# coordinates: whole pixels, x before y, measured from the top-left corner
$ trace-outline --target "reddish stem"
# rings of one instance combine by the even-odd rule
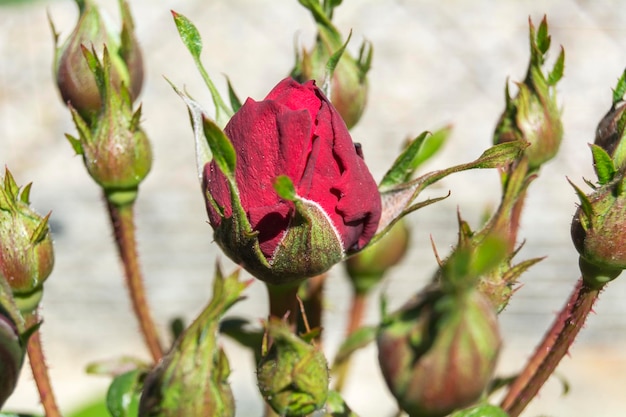
[[[600,289],[594,289],[585,284],[581,277],[569,299],[553,323],[551,329],[546,333],[542,342],[531,357],[526,366],[513,383],[502,402],[501,407],[512,417],[517,417],[536,395],[545,382],[554,371],[561,360],[567,353],[579,332],[582,328],[587,317],[592,310],[593,305],[599,295]]]
[[[297,294],[300,282],[294,284],[282,285],[276,285],[266,284],[268,292],[269,300],[270,317],[275,317],[281,319],[286,318],[287,322],[292,326],[294,331],[296,329],[300,308],[297,296]]]
[[[62,415],[57,405],[49,375],[42,346],[39,329],[29,337],[27,351],[32,372],[45,413],[46,417],[61,417]],[[33,313],[27,317],[27,329],[39,322],[39,318],[37,313]]]
[[[346,335],[349,336],[361,327],[367,302],[367,293],[363,293],[355,292],[353,295]],[[350,359],[349,357],[335,367],[336,381],[334,389],[340,393],[345,384],[350,366]]]
[[[154,361],[158,362],[164,354],[158,338],[158,334],[147,303],[141,270],[139,264],[135,236],[134,216],[133,203],[119,206],[107,201],[108,209],[118,251],[124,267],[125,277],[134,312],[138,320],[146,344]]]

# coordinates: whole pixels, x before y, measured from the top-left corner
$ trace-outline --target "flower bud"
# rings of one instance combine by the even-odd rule
[[[111,82],[114,88],[118,90],[123,83],[129,91],[134,102],[141,90],[143,81],[143,67],[141,55],[133,30],[133,23],[127,3],[123,0],[119,2],[123,22],[121,33],[117,34],[107,24],[108,19],[101,15],[98,9],[91,0],[76,0],[79,7],[80,14],[78,22],[72,33],[62,46],[56,48],[54,68],[58,87],[64,102],[68,103],[84,117],[88,118],[99,112],[103,104],[100,93],[92,72],[83,54],[83,48],[93,49],[101,58],[105,45],[109,51],[111,63]]]
[[[140,183],[147,175],[150,170],[152,162],[152,153],[149,139],[140,126],[141,108],[133,113],[132,102],[125,86],[121,86],[119,92],[114,86],[114,81],[112,77],[110,55],[105,47],[102,64],[97,58],[94,52],[84,49],[85,56],[92,67],[93,76],[101,87],[100,92],[103,102],[103,107],[92,123],[85,119],[71,106],[73,119],[79,134],[78,138],[66,135],[77,154],[82,155],[84,163],[90,175],[105,191],[110,201],[119,204],[124,204],[134,200]]]
[[[258,385],[262,395],[275,412],[282,416],[306,416],[323,407],[327,399],[329,378],[328,366],[324,355],[319,348],[301,339],[292,333],[288,325],[273,318],[267,325],[267,334],[272,342],[272,346],[269,352],[265,352],[263,357],[257,368],[257,375]]]
[[[365,248],[364,250],[346,259],[345,264],[346,270],[356,293],[361,294],[367,294],[380,282],[386,272],[392,267],[399,263],[408,249],[410,233],[405,221],[401,219],[379,240]]]
[[[220,318],[240,297],[241,293],[248,283],[238,281],[238,271],[224,278],[218,268],[214,282],[213,295],[212,300],[196,320],[178,338],[171,350],[153,370],[146,377],[140,403],[139,415],[143,417],[233,417],[235,413],[235,403],[228,381],[230,370],[228,360],[223,350],[216,344]]]
[[[54,260],[52,240],[49,232],[48,219],[49,215],[42,217],[29,207],[30,184],[22,188],[18,187],[8,168],[5,172],[3,184],[0,188],[0,274],[6,281],[10,287],[15,298],[23,312],[33,310],[37,305],[40,297],[43,284],[52,271]]]
[[[626,139],[624,141],[626,121],[626,103],[621,102],[613,107],[599,123],[596,131],[595,144],[603,148],[612,159],[616,169],[621,170],[626,169]]]
[[[215,231],[215,240],[232,259],[243,266],[256,277],[271,284],[286,284],[323,273],[343,258],[346,253],[362,250],[376,232],[382,205],[376,184],[339,115],[312,81],[302,85],[291,79],[285,79],[272,90],[264,101],[258,102],[248,99],[228,123],[223,132],[209,120],[204,120],[204,133],[215,159],[203,162],[202,174],[209,220]]]
[[[619,174],[612,182],[597,188],[595,192],[588,196],[578,192],[581,202],[573,217],[571,228],[572,240],[581,257],[589,263],[608,270],[621,270],[626,269],[626,193],[623,174]]]
[[[401,407],[412,417],[432,417],[445,416],[457,409],[470,405],[478,399],[485,389],[491,377],[501,344],[495,311],[490,301],[475,289],[448,294],[438,287],[430,286],[394,314],[386,318],[380,328],[377,338],[381,370],[389,388]]]
[[[0,376],[0,410],[4,403],[14,390],[17,384],[26,351],[25,344],[20,335],[18,323],[22,319],[11,297],[11,290],[0,273]]]
[[[367,73],[370,69],[372,57],[372,47],[365,41],[361,47],[358,60],[344,51],[332,74],[330,81],[330,100],[343,119],[349,130],[360,120],[366,104],[368,89]],[[340,34],[328,17],[321,15],[319,10],[313,10],[320,6],[309,1],[310,4],[301,4],[310,9],[318,24],[318,32],[315,46],[309,51],[303,48],[300,54],[296,54],[296,64],[289,75],[301,83],[314,79],[319,85],[323,85],[328,71],[327,65],[332,55],[343,48],[344,43]]]
[[[544,60],[550,44],[550,37],[547,33],[547,23],[544,17],[536,36],[534,25],[530,22],[530,37],[531,55],[529,67],[526,79],[523,83],[517,83],[518,90],[517,97],[511,98],[507,84],[505,92],[506,107],[497,124],[494,135],[494,144],[516,141],[521,141],[528,144],[525,153],[531,170],[538,169],[541,165],[554,157],[558,151],[563,135],[563,128],[556,100],[555,86],[562,76],[564,63],[564,53],[562,49],[552,71],[546,76],[542,71]]]

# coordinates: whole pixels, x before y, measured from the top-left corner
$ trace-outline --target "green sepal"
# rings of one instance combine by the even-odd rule
[[[224,127],[234,113],[233,109],[226,104],[209,75],[201,61],[200,56],[203,47],[201,37],[199,32],[195,25],[187,18],[183,15],[172,10],[171,12],[180,37],[183,43],[190,53],[201,75],[211,94],[215,109],[215,119],[220,126]]]
[[[613,90],[612,88],[613,94],[613,106],[614,106],[623,100],[624,96],[626,93],[626,70],[624,70],[624,71],[618,80],[616,86]]]
[[[230,102],[233,112],[236,112],[241,108],[242,104],[234,89],[233,85],[228,77],[226,77],[227,81],[228,93]]]
[[[296,191],[292,181],[288,176],[284,175],[279,175],[275,180],[273,185],[276,192],[280,197],[288,201],[295,201],[298,199]]]
[[[562,77],[564,72],[565,52],[563,47],[561,47],[561,50],[552,70],[549,73],[547,79],[547,86],[554,86],[560,81]]]
[[[50,212],[41,219],[38,225],[32,233],[29,239],[32,245],[35,245],[42,241],[47,235],[49,232],[49,227],[48,223],[51,212]]]
[[[403,151],[396,159],[379,184],[379,191],[383,192],[387,189],[396,185],[409,181],[418,167],[440,150],[442,146],[448,138],[451,131],[451,126],[447,126],[432,133],[428,132],[424,132],[409,142]]]
[[[352,35],[352,31],[350,31],[348,37],[341,47],[338,50],[334,51],[327,61],[325,69],[324,81],[321,89],[328,98],[332,100],[331,82],[333,77],[334,72],[350,40]]]
[[[599,184],[602,185],[606,184],[610,182],[614,179],[616,173],[616,169],[613,161],[610,155],[601,147],[595,144],[589,144],[592,152],[594,169],[597,175]]]
[[[135,369],[122,374],[115,377],[107,390],[106,399],[106,406],[112,417],[133,417],[138,415],[139,400],[143,384],[143,380],[146,372]]]
[[[588,196],[570,180],[568,178],[568,181],[575,191],[579,199],[581,208],[585,216],[589,222],[593,219],[594,215],[595,215],[593,207],[590,200]]]
[[[451,174],[467,170],[481,168],[494,168],[503,167],[518,159],[519,156],[527,146],[525,142],[517,141],[496,144],[485,151],[480,157],[471,162],[454,166],[449,168],[425,174],[409,182],[397,185],[381,192],[381,196],[383,207],[382,213],[377,232],[370,242],[371,245],[383,236],[398,220],[413,211],[443,199],[448,196],[428,200],[418,203],[412,203],[422,190]]]

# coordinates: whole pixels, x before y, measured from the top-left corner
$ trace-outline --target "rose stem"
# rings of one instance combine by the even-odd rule
[[[138,256],[135,238],[135,228],[133,220],[134,214],[133,203],[122,205],[116,205],[108,201],[107,202],[108,209],[120,258],[123,264],[125,276],[132,304],[135,314],[139,321],[140,327],[146,344],[154,361],[158,362],[163,355],[155,324],[151,316],[149,308],[147,304],[141,271],[139,265]]]
[[[600,288],[595,289],[587,286],[581,277],[567,302],[554,321],[550,330],[546,333],[542,342],[527,363],[525,367],[510,387],[501,405],[510,417],[517,417],[524,409],[538,392],[545,382],[554,371],[561,360],[567,353],[592,309],[593,305],[599,294]]]
[[[367,299],[367,293],[363,292],[354,292],[353,294],[348,325],[346,333],[348,337],[353,333],[360,328],[363,320]],[[346,380],[350,366],[350,357],[348,357],[336,367],[336,381],[334,389],[339,392],[341,392],[346,381]]]
[[[41,342],[40,331],[38,328],[29,338],[27,346],[27,351],[32,372],[45,413],[46,417],[61,417],[62,415],[57,405],[50,379]],[[26,318],[26,328],[29,328],[39,322],[39,315],[35,312],[30,314]]]
[[[301,281],[284,285],[278,285],[266,284],[267,290],[268,290],[270,317],[274,317],[280,319],[286,318],[287,322],[295,332],[299,315],[299,304],[297,296],[298,289]]]
[[[307,296],[304,302],[307,318],[309,325],[312,329],[317,328],[321,328],[322,323],[323,303],[323,294],[324,286],[327,274],[322,274],[306,280],[308,281],[304,284],[307,286]]]

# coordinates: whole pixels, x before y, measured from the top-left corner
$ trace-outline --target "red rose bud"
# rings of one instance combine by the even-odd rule
[[[111,63],[107,48],[105,48],[102,63],[98,60],[94,53],[86,49],[83,51],[92,68],[93,76],[101,87],[100,92],[104,105],[92,123],[85,119],[71,106],[73,119],[79,134],[78,138],[66,135],[77,154],[82,155],[84,163],[90,175],[105,191],[110,201],[117,204],[125,204],[135,200],[139,183],[147,176],[152,164],[152,153],[149,139],[140,126],[141,108],[133,112],[131,99],[125,86],[121,86],[119,91],[115,88],[111,70]]]
[[[35,310],[40,298],[43,284],[52,271],[54,260],[52,240],[49,232],[48,219],[49,215],[42,217],[29,207],[30,184],[23,188],[17,186],[13,177],[7,168],[0,190],[0,278],[4,278],[10,287],[21,311],[24,312]]]
[[[598,285],[603,284],[618,276],[620,272],[626,268],[626,193],[624,173],[618,173],[611,182],[601,185],[592,194],[587,196],[581,191],[575,187],[581,202],[574,215],[571,227],[572,240],[581,258],[581,267],[584,277],[589,285]]]
[[[145,417],[233,417],[235,413],[235,403],[228,381],[230,370],[228,360],[222,348],[218,346],[217,337],[220,319],[231,306],[241,299],[241,293],[249,283],[239,281],[238,271],[224,278],[218,267],[214,283],[212,300],[195,321],[178,338],[171,350],[153,370],[146,377],[140,402],[139,415]]]
[[[538,169],[541,165],[554,157],[558,151],[563,135],[563,128],[556,99],[556,85],[563,75],[564,61],[564,53],[563,48],[551,72],[545,76],[542,70],[546,54],[550,45],[550,37],[547,33],[547,23],[544,17],[536,35],[534,25],[529,21],[531,54],[528,72],[525,81],[517,84],[518,92],[514,99],[510,96],[508,84],[505,91],[506,105],[494,132],[494,144],[515,141],[521,141],[529,144],[524,153],[529,161],[530,170]]]
[[[453,411],[470,405],[480,398],[492,375],[501,344],[495,311],[489,300],[476,290],[447,293],[438,288],[430,286],[398,311],[384,320],[377,337],[381,370],[389,388],[401,408],[412,417],[434,417],[445,416]]]
[[[0,277],[0,386],[0,409],[16,387],[26,351],[25,342],[20,335],[19,328],[23,321],[11,296],[11,289],[1,275]]]
[[[122,31],[118,34],[105,23],[109,20],[100,14],[98,9],[91,0],[76,0],[80,11],[79,20],[73,32],[61,47],[56,47],[54,69],[58,87],[64,102],[69,103],[84,117],[88,118],[99,111],[102,106],[102,102],[98,87],[82,51],[84,47],[95,50],[101,58],[105,44],[108,48],[112,65],[111,76],[113,86],[118,90],[123,83],[128,89],[134,101],[141,91],[143,80],[143,67],[141,55],[133,30],[133,23],[127,3],[123,0],[119,1],[122,18]],[[55,32],[55,41],[59,37]]]
[[[203,181],[210,223],[215,230],[215,240],[234,261],[241,264],[258,278],[273,284],[281,284],[321,274],[341,260],[346,252],[355,252],[365,247],[376,231],[381,212],[381,199],[375,182],[339,114],[312,81],[301,85],[293,79],[285,79],[276,86],[262,102],[248,99],[227,125],[224,132],[228,137],[226,156],[232,156],[233,173],[224,172],[225,166],[219,166],[217,158],[203,166]],[[205,135],[224,137],[217,127],[205,121]]]
[[[296,417],[301,416],[306,416],[323,407],[326,402],[328,394],[329,373],[327,363],[324,355],[319,348],[301,339],[292,333],[288,325],[278,320],[273,319],[267,325],[267,334],[273,344],[269,352],[265,352],[257,370],[258,385],[262,395],[275,412],[282,416]]]
[[[344,51],[334,70],[330,83],[330,98],[333,105],[342,117],[348,129],[352,128],[360,119],[366,104],[368,89],[367,74],[371,66],[372,54],[372,47],[365,41],[361,46],[358,59]],[[339,32],[320,8],[317,2],[301,3],[310,10],[318,24],[318,32],[315,46],[310,50],[302,49],[301,54],[297,54],[295,66],[292,70],[291,76],[301,83],[314,79],[319,85],[323,84],[327,75],[327,65],[332,55],[343,48],[344,42]]]
[[[410,233],[405,221],[401,219],[379,240],[358,253],[346,259],[345,264],[346,270],[356,293],[361,294],[367,294],[381,281],[385,273],[392,267],[398,264],[407,252],[409,241]]]

